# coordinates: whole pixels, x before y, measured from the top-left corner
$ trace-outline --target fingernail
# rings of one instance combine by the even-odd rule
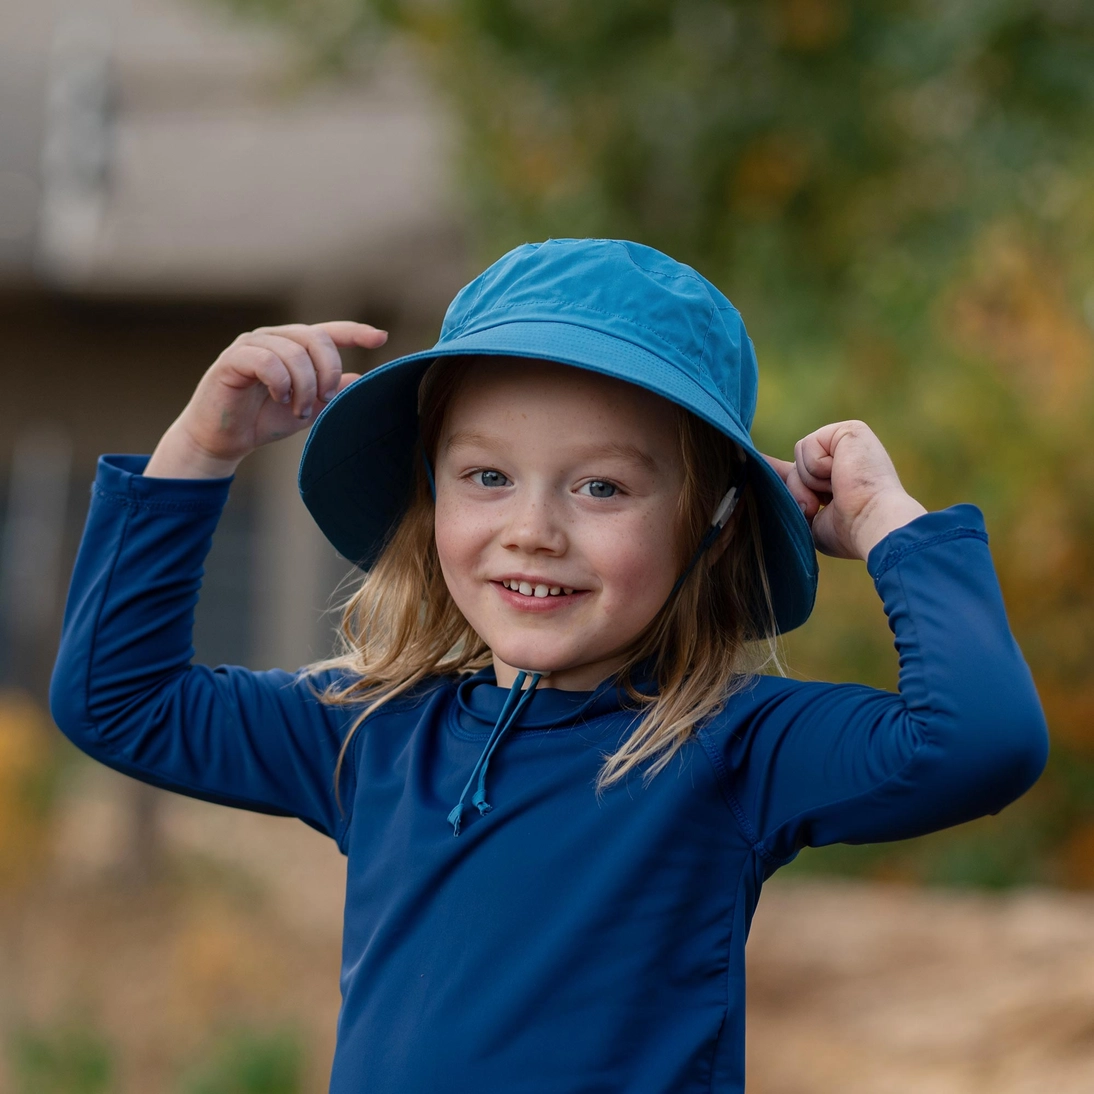
[[[302,420],[308,419],[311,415],[312,411],[311,407],[307,407],[297,416]]]
[[[291,397],[291,391],[284,394],[280,399],[281,404],[286,404],[290,401]]]
[[[807,504],[802,501],[798,501],[798,505],[803,515],[805,515],[807,510]]]

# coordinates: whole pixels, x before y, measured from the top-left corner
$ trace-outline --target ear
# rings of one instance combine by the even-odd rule
[[[738,505],[709,549],[710,564],[714,564],[722,555],[728,546],[734,534],[738,522],[742,507]]]

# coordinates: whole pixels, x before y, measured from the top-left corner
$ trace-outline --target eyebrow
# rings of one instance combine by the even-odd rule
[[[579,459],[593,459],[600,456],[617,457],[639,463],[651,471],[657,471],[659,466],[656,460],[645,450],[633,444],[618,442],[607,442],[582,446],[577,452]],[[476,446],[489,447],[497,443],[495,439],[477,430],[469,429],[455,432],[448,439],[445,446],[446,452],[455,448]]]

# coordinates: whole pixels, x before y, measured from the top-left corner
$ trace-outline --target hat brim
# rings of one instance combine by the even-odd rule
[[[302,499],[320,528],[341,555],[366,570],[376,559],[409,501],[415,460],[419,459],[417,397],[422,374],[437,358],[478,354],[519,356],[553,361],[606,375],[644,388],[684,407],[738,443],[750,459],[749,478],[757,496],[761,539],[778,632],[784,633],[804,623],[815,603],[818,569],[811,529],[783,480],[754,446],[746,429],[713,394],[659,357],[623,339],[568,322],[508,322],[446,340],[443,344],[384,363],[346,387],[320,413],[306,442],[297,479]]]

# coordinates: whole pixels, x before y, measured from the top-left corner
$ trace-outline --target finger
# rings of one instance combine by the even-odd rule
[[[366,324],[345,320],[336,320],[314,324],[314,326],[326,332],[332,339],[336,345],[345,347],[356,346],[364,348],[377,348],[387,342],[388,332]]]
[[[292,377],[284,362],[275,352],[268,348],[251,344],[242,344],[234,347],[230,363],[234,371],[246,381],[248,386],[256,380],[265,385],[272,400],[282,404],[289,402],[292,392]],[[234,384],[229,380],[230,386],[239,386]]]
[[[294,415],[301,420],[307,420],[311,415],[317,392],[317,379],[315,365],[307,349],[298,342],[283,336],[253,332],[246,337],[246,344],[252,345],[269,350],[277,355],[285,365],[292,379],[292,389],[291,402]]]
[[[825,433],[830,431],[828,426],[822,430],[818,430],[797,441],[795,447],[795,466],[801,481],[812,491],[826,493],[831,491],[832,456],[825,442]]]
[[[783,460],[760,453],[768,463],[779,475],[781,479],[785,482],[789,472],[794,466],[793,462]]]
[[[342,369],[341,357],[332,337],[318,325],[288,324],[275,327],[258,328],[255,333],[267,336],[287,338],[300,344],[308,353],[316,373],[316,387],[320,400],[327,401],[337,392]]]
[[[806,519],[811,522],[821,507],[822,502],[815,492],[802,482],[796,464],[792,464],[786,480],[786,485]]]
[[[820,510],[821,502],[815,493],[803,484],[794,462],[786,461],[761,453],[764,459],[773,467],[783,480],[789,491],[803,513],[810,520]]]

